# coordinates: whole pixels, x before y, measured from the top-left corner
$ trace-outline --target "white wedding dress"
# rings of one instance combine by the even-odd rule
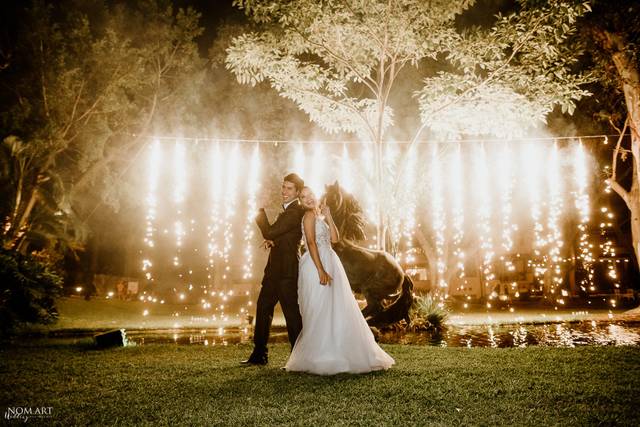
[[[379,347],[357,304],[341,261],[331,246],[329,226],[323,220],[316,218],[315,230],[318,249],[321,261],[325,270],[332,278],[331,284],[324,286],[320,284],[318,271],[308,251],[301,258],[299,264],[298,297],[303,327],[285,367],[286,371],[299,371],[322,375],[331,375],[339,373],[365,373],[370,371],[387,369],[395,363],[393,359]]]

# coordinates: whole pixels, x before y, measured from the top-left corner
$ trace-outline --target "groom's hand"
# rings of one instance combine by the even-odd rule
[[[260,194],[256,195],[256,206],[260,207],[260,211],[266,209],[264,208],[270,205],[271,200],[268,193],[266,192],[261,192]]]

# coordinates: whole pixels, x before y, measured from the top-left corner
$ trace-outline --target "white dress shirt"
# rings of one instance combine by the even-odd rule
[[[282,205],[284,210],[286,210],[288,206],[297,201],[298,200],[297,198],[287,203]]]

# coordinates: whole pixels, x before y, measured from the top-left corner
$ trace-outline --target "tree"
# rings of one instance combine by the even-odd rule
[[[55,298],[60,295],[62,286],[62,278],[52,270],[51,265],[32,255],[24,255],[0,248],[0,337],[4,337],[16,331],[17,327],[26,323],[51,323],[57,320],[58,312],[55,306]]]
[[[248,23],[242,15],[234,19],[228,18],[216,28],[216,37],[209,50],[210,69],[207,77],[209,81],[202,89],[202,101],[199,111],[202,116],[201,123],[205,126],[211,126],[218,136],[231,139],[236,138],[279,140],[287,139],[287,135],[296,134],[299,139],[319,130],[305,125],[309,122],[304,113],[297,109],[295,105],[280,97],[266,83],[251,87],[240,85],[231,77],[225,67],[226,51],[233,38],[258,28]],[[304,128],[305,136],[300,135],[300,128]],[[277,176],[281,174],[282,170],[277,170]],[[210,108],[215,104],[215,112]],[[287,121],[281,118],[287,116]]]
[[[630,213],[632,245],[640,268],[640,91],[640,8],[636,2],[627,0],[613,3],[601,1],[595,3],[593,19],[586,20],[584,24],[585,35],[593,47],[591,51],[594,62],[594,69],[604,90],[610,90],[618,99],[611,102],[605,112],[610,124],[621,133],[612,155],[611,176],[607,179],[611,187],[624,201]],[[626,160],[631,153],[631,177],[628,190],[620,179],[618,173],[618,162]],[[629,145],[628,149],[623,145],[627,140]],[[628,128],[630,134],[629,138],[625,137]]]
[[[263,27],[263,31],[247,33],[235,38],[228,50],[227,65],[241,83],[255,85],[266,80],[282,96],[291,100],[315,122],[328,132],[349,132],[375,144],[373,173],[370,177],[377,199],[377,243],[384,250],[390,215],[382,207],[397,205],[397,190],[402,181],[402,171],[411,154],[411,146],[419,140],[425,128],[442,135],[478,134],[513,135],[544,122],[547,113],[559,105],[565,111],[572,112],[575,101],[587,93],[579,87],[586,81],[585,76],[570,72],[578,54],[566,41],[575,34],[575,20],[589,10],[588,3],[557,0],[546,1],[520,0],[517,13],[497,16],[491,28],[473,27],[459,28],[458,18],[474,5],[475,1],[364,0],[332,1],[293,0],[281,2],[262,0],[235,0],[234,4],[245,11],[248,16]],[[420,123],[411,137],[395,176],[388,176],[383,165],[383,147],[394,124],[393,99],[411,96],[417,99]],[[413,75],[411,85],[403,80]],[[486,120],[500,115],[501,120]],[[419,74],[411,73],[411,68],[419,70]]]
[[[5,142],[4,167],[12,169],[11,179],[2,182],[7,191],[3,206],[2,227],[3,247],[27,252],[31,233],[45,220],[69,226],[72,218],[77,217],[85,224],[97,200],[114,200],[113,193],[120,187],[115,184],[144,145],[149,130],[162,129],[161,123],[178,114],[185,104],[179,101],[186,91],[185,84],[201,66],[195,39],[202,31],[198,25],[199,15],[192,10],[174,10],[169,1],[160,0],[140,3],[134,6],[112,5],[108,7],[99,1],[80,5],[71,1],[52,3],[37,1],[21,12],[15,40],[3,40],[2,51],[9,59],[2,69],[2,136]],[[50,215],[35,215],[46,207]]]

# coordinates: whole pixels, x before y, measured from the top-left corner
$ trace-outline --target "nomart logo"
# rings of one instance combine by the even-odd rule
[[[30,418],[48,418],[52,416],[52,407],[19,407],[8,407],[4,414],[4,418],[8,420],[15,419],[19,419],[25,422]]]

